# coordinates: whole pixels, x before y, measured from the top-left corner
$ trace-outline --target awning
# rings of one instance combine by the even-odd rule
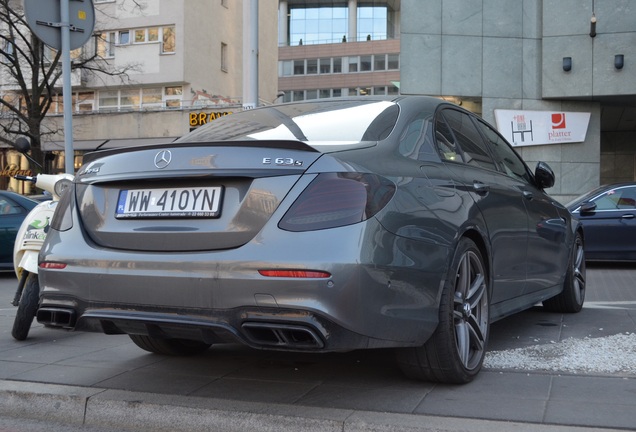
[[[167,144],[172,142],[179,137],[160,137],[156,138],[141,138],[119,139],[81,140],[73,141],[73,149],[81,151],[90,151],[125,147],[142,146],[160,144]],[[53,141],[51,142],[42,143],[42,151],[65,151],[65,143],[62,141]]]

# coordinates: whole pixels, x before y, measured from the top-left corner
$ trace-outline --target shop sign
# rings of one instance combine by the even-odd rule
[[[523,111],[511,110],[501,110],[495,109],[495,116],[498,131],[515,147],[522,146],[570,143],[585,141],[588,126],[590,118],[590,113],[580,112]]]
[[[190,127],[197,127],[205,124],[223,116],[228,115],[233,113],[231,112],[213,112],[209,113],[201,112],[190,112],[189,115],[189,123]]]
[[[24,170],[19,169],[19,167],[15,164],[10,164],[2,169],[0,172],[0,177],[8,177],[12,178],[16,175],[32,176],[33,174],[32,170],[28,169]]]

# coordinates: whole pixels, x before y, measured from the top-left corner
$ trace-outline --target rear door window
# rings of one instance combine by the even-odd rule
[[[447,122],[455,138],[455,143],[461,150],[463,162],[467,164],[493,170],[497,169],[493,159],[476,126],[468,114],[452,109],[445,109],[440,113]]]
[[[516,179],[526,182],[531,182],[531,176],[525,164],[522,160],[501,136],[489,126],[478,119],[476,123],[481,130],[485,137],[495,160],[500,170],[504,172],[508,175]]]

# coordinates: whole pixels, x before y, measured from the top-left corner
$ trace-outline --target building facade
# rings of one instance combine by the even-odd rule
[[[400,69],[400,1],[324,0],[281,0],[279,4],[278,35],[278,87],[281,98],[284,102],[356,95],[399,95]]]
[[[508,110],[519,114],[552,113],[565,120],[570,113],[590,115],[583,141],[516,147],[532,168],[537,161],[545,161],[554,169],[558,181],[548,192],[562,203],[603,183],[636,180],[636,2],[629,0],[402,0],[401,45],[401,93],[446,96],[471,107],[493,124],[497,124],[496,113],[500,110]],[[500,131],[509,126],[498,124]],[[563,127],[553,123],[552,128]]]
[[[73,102],[73,134],[76,168],[81,164],[81,154],[87,150],[159,142],[169,142],[198,126],[219,116],[242,109],[243,79],[243,0],[193,0],[183,1],[161,0],[95,0],[95,35],[80,49],[87,53],[97,53],[109,70],[125,71],[125,74],[112,75],[84,70],[74,71],[72,80]],[[277,2],[258,2],[258,70],[259,99],[262,104],[273,103],[277,94]],[[64,128],[61,79],[44,125],[47,130],[57,132],[46,137],[41,149],[53,155],[53,169],[64,170]],[[5,147],[3,166],[24,166],[25,162],[17,153]],[[6,98],[12,90],[11,82],[0,82],[0,93]],[[18,182],[9,186],[17,190]]]

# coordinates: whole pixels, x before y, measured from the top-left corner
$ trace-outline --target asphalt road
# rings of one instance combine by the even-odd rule
[[[17,342],[10,335],[15,309],[10,304],[17,281],[12,274],[0,274],[0,416],[45,418],[88,427],[131,427],[135,430],[256,430],[406,430],[410,431],[439,430],[530,430],[571,431],[587,428],[633,430],[636,424],[636,371],[609,373],[576,371],[509,369],[484,369],[474,382],[459,387],[411,381],[401,375],[390,350],[358,351],[349,353],[309,354],[256,351],[236,345],[215,346],[202,356],[179,358],[154,355],[137,348],[125,335],[110,336],[93,333],[78,333],[47,329],[35,322],[27,341]],[[601,338],[621,334],[636,334],[636,265],[596,265],[588,267],[588,287],[585,307],[578,315],[550,314],[537,307],[493,324],[489,350],[501,351],[560,343],[569,339]]]

